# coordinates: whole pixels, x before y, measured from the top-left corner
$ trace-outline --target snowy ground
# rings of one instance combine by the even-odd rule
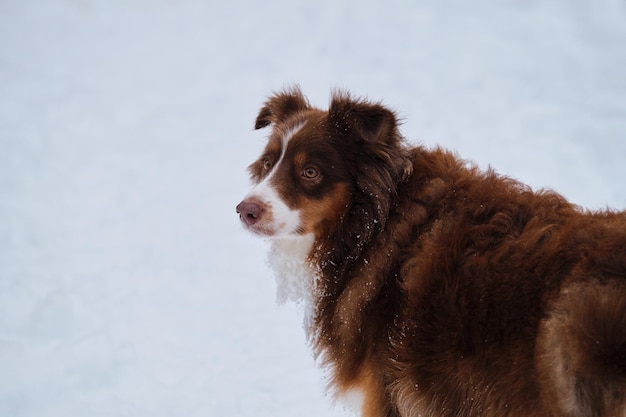
[[[577,203],[594,208],[626,206],[626,4],[623,0],[394,1],[389,2],[325,0],[307,3],[296,1],[186,1],[0,0],[0,415],[16,417],[136,416],[348,416],[325,395],[322,373],[316,369],[304,341],[300,315],[294,306],[276,307],[274,280],[265,265],[265,244],[242,231],[233,207],[249,189],[245,169],[262,147],[264,132],[253,132],[253,119],[266,94],[291,83],[299,83],[315,104],[326,105],[331,87],[343,87],[395,107],[406,120],[403,132],[414,141],[457,149],[460,154],[538,187],[553,187]]]

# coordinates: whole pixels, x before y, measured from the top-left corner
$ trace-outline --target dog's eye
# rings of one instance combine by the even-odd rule
[[[312,180],[312,179],[316,179],[320,174],[319,170],[317,168],[313,167],[307,167],[302,171],[302,175],[304,178]]]
[[[272,166],[272,162],[270,158],[268,157],[264,157],[262,161],[262,165],[264,170],[269,170]]]

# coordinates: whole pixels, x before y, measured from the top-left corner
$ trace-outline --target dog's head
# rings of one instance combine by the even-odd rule
[[[389,208],[389,196],[395,192],[395,187],[400,178],[410,173],[411,166],[397,128],[397,121],[394,113],[379,104],[353,99],[346,93],[334,92],[329,109],[325,111],[312,107],[297,87],[272,95],[261,109],[256,119],[255,128],[271,127],[267,145],[259,159],[250,165],[249,170],[255,186],[236,208],[245,227],[253,232],[270,237],[293,236],[311,234],[318,238],[333,233],[349,212],[359,217],[353,220],[363,223],[372,222],[379,224]],[[354,212],[356,206],[361,206],[362,213]],[[358,200],[364,198],[370,203],[364,204]]]

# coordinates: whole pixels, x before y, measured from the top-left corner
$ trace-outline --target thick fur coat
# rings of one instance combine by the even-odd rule
[[[296,87],[270,96],[257,117],[255,128],[272,127],[264,154],[249,168],[256,186],[238,207],[244,226],[277,242],[273,249],[289,259],[290,248],[301,242],[301,268],[288,269],[286,280],[306,280],[303,297],[311,304],[308,320],[311,344],[330,373],[332,386],[339,395],[356,391],[363,395],[362,415],[369,417],[459,417],[557,417],[626,416],[626,212],[608,211],[586,212],[552,191],[537,191],[490,170],[483,171],[445,150],[409,145],[400,134],[395,114],[379,103],[356,99],[344,92],[334,92],[328,111],[312,107]]]

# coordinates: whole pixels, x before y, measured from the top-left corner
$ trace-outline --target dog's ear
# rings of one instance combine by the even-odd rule
[[[293,87],[278,93],[276,93],[269,98],[261,109],[255,121],[255,129],[263,128],[273,123],[275,124],[283,121],[290,116],[299,111],[310,109],[310,106],[306,98],[298,87]]]
[[[329,111],[329,115],[331,126],[334,126],[340,134],[352,136],[356,138],[367,142],[374,143],[392,144],[399,135],[397,128],[398,124],[395,114],[389,109],[378,103],[373,103],[363,100],[355,100],[349,94],[337,91],[333,94]]]
[[[336,91],[332,97],[328,115],[330,124],[338,136],[361,144],[359,154],[359,158],[367,157],[375,159],[380,162],[374,165],[382,172],[384,171],[390,176],[384,179],[385,187],[390,188],[389,184],[394,184],[398,181],[403,181],[409,178],[413,171],[413,165],[410,159],[408,150],[398,128],[399,122],[394,112],[381,104],[353,98],[347,93]]]

